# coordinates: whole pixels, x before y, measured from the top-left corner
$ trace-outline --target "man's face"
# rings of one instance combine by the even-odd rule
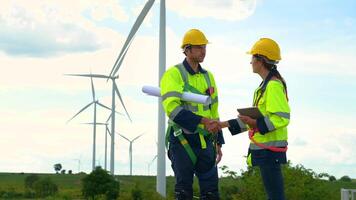
[[[187,56],[191,59],[199,63],[203,62],[206,54],[206,45],[192,45],[190,49],[187,49]]]

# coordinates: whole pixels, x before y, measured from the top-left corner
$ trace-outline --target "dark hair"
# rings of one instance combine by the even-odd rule
[[[286,93],[287,99],[288,101],[288,98],[287,85],[285,80],[281,75],[277,69],[277,65],[278,61],[274,61],[269,59],[266,57],[265,56],[256,54],[257,55],[253,55],[257,60],[262,62],[263,66],[271,73],[271,75],[267,77],[269,77],[269,79],[273,77],[274,76],[281,81],[284,87]],[[266,80],[267,83],[270,80]]]

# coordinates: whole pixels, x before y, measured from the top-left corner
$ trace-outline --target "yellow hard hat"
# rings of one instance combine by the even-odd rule
[[[184,35],[182,43],[181,48],[184,48],[184,46],[189,45],[204,45],[208,44],[208,41],[204,34],[200,30],[196,29],[192,29],[188,31]]]
[[[278,44],[273,40],[269,38],[262,38],[254,44],[250,51],[246,52],[249,54],[253,55],[257,54],[262,55],[266,57],[270,60],[277,61],[281,60],[280,49]]]

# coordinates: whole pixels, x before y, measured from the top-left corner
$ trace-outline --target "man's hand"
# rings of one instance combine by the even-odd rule
[[[201,123],[205,126],[203,127],[211,133],[215,133],[214,134],[218,133],[221,128],[218,121],[217,120],[213,120],[206,118],[203,117],[201,121]]]
[[[221,129],[224,128],[229,127],[229,125],[228,121],[220,121],[218,122]]]
[[[257,127],[257,123],[256,120],[251,118],[252,117],[242,115],[238,115],[239,119],[241,119],[242,123],[243,121],[244,123],[249,125],[249,127],[255,128]]]
[[[216,146],[216,164],[218,164],[221,160],[223,155],[221,149],[221,147],[218,143]]]

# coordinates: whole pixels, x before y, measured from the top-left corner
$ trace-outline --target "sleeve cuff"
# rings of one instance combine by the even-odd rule
[[[269,132],[268,128],[265,122],[265,118],[264,117],[260,117],[259,119],[258,117],[256,121],[257,125],[258,130],[259,128],[259,133],[263,135]]]
[[[195,132],[196,129],[199,124],[200,124],[202,117],[193,113],[193,112],[183,109],[174,117],[173,121],[183,128],[186,129],[191,132]]]
[[[234,135],[238,134],[247,130],[247,128],[245,124],[238,118],[234,119],[228,120],[229,126],[229,131],[230,131],[232,135]]]

